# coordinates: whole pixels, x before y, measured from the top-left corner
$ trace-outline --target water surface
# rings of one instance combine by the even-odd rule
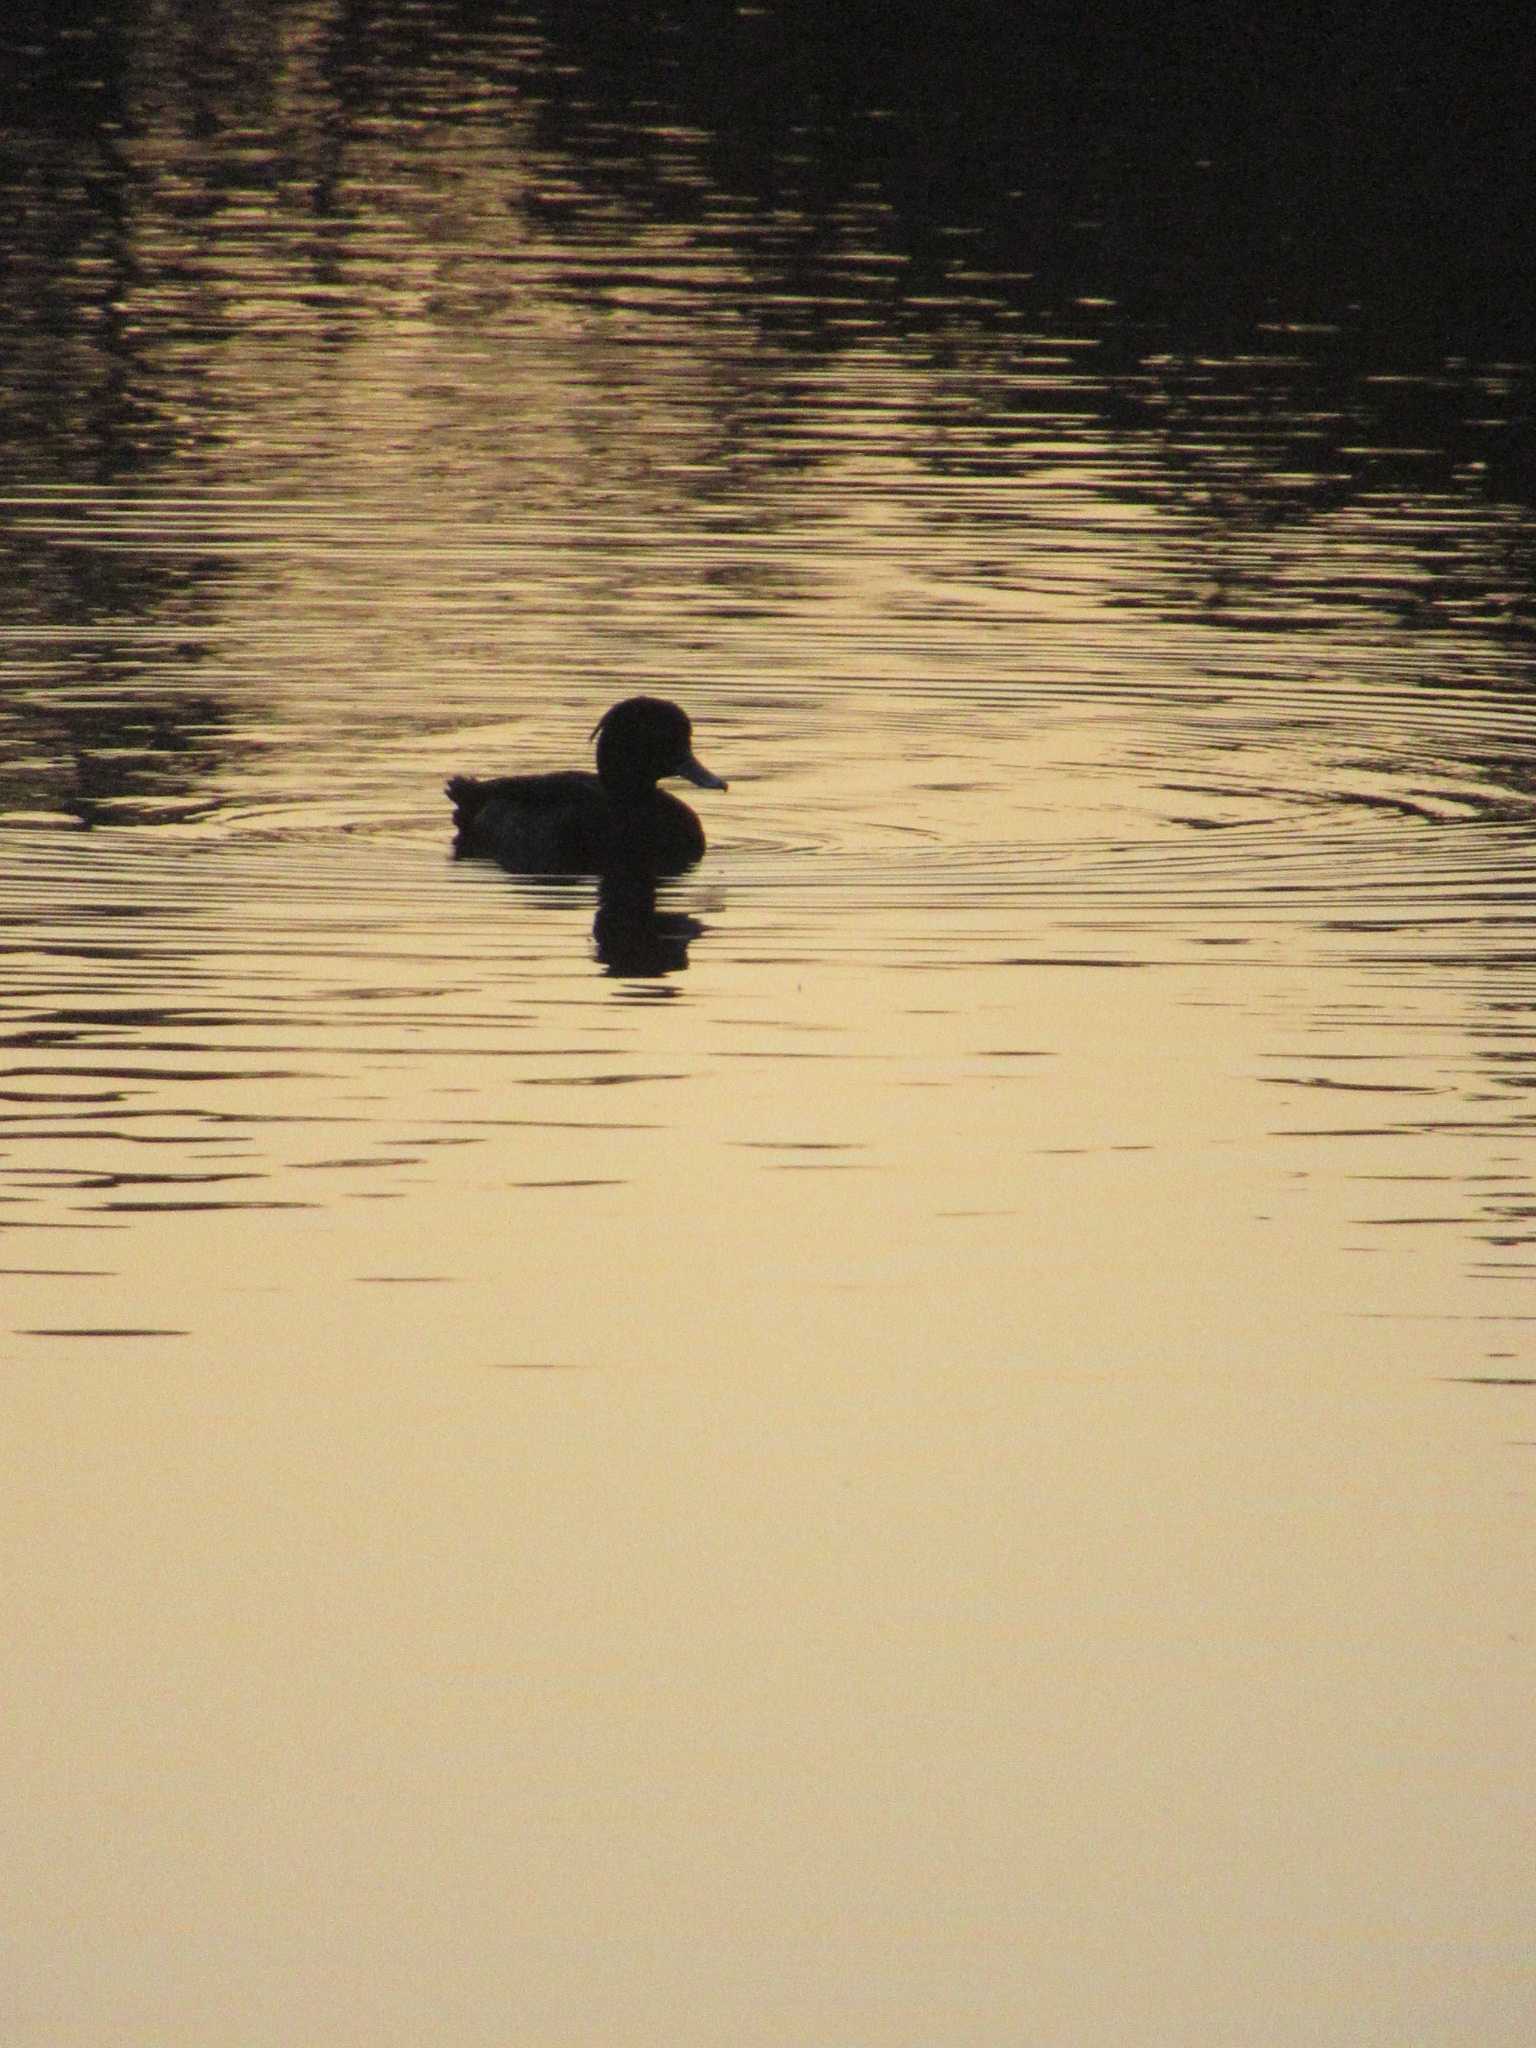
[[[8,30],[5,613],[0,629],[0,1337],[12,1431],[12,2042],[385,2040],[1516,2043],[1529,2039],[1533,1102],[1536,1014],[1529,371],[1488,250],[1521,221],[1478,211],[1474,130],[1422,242],[1440,289],[1405,302],[1401,243],[1375,235],[1376,150],[1434,182],[1375,98],[1360,102],[1330,238],[1294,230],[1301,149],[1277,88],[1224,137],[1193,59],[1147,132],[1127,123],[1136,55],[925,99],[921,45],[851,76],[798,9],[673,10],[634,36],[554,5],[519,14],[312,2],[241,17],[130,7]],[[648,905],[450,857],[445,772],[577,764],[600,711],[638,689],[678,696],[730,794],[702,794],[708,856]],[[1110,116],[1091,140],[1068,114],[1085,78]]]

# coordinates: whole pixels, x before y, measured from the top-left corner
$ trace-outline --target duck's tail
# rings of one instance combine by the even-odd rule
[[[445,791],[453,807],[455,827],[462,832],[472,821],[479,809],[483,798],[483,784],[474,777],[463,775],[452,775],[445,782]]]

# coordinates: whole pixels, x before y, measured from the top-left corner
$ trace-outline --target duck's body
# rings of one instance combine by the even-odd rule
[[[596,727],[597,773],[574,771],[484,779],[454,775],[446,785],[454,808],[458,853],[490,856],[514,871],[529,873],[675,873],[697,861],[706,847],[702,824],[689,806],[655,786],[660,776],[680,775],[702,787],[724,789],[727,784],[701,766],[692,753],[690,722],[680,708],[664,700],[640,697],[613,706]]]
[[[697,814],[677,798],[654,787],[633,802],[616,802],[595,773],[569,772],[483,779],[453,776],[446,787],[454,806],[459,852],[490,855],[516,871],[535,873],[601,873],[624,867],[672,873],[699,860],[706,844]]]

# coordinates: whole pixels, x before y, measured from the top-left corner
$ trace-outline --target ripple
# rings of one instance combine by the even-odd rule
[[[804,801],[788,809],[784,787],[796,773],[747,763],[729,802],[710,805],[711,855],[670,893],[678,900],[724,890],[734,905],[763,900],[917,912],[1059,902],[1242,910],[1270,920],[1288,905],[1301,917],[1368,889],[1377,907],[1486,904],[1520,897],[1536,832],[1536,753],[1522,708],[1481,694],[1302,697],[1261,689],[1243,706],[1211,698],[1175,707],[1122,690],[1031,725],[1015,701],[1005,719],[983,707],[958,732],[947,700],[919,692],[901,705],[901,747],[874,752],[867,719],[824,730]],[[462,914],[475,894],[579,918],[591,899],[581,883],[524,883],[451,861],[434,788],[430,806],[359,815],[338,797],[319,813],[298,801],[235,805],[185,826],[67,832],[9,827],[0,899],[6,949],[95,957],[196,945],[200,981],[226,961],[270,989],[286,959],[330,946],[333,966],[371,954],[386,934],[393,959],[453,957],[476,923]]]

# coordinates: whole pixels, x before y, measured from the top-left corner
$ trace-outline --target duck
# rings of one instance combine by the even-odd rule
[[[519,873],[675,874],[694,864],[706,850],[703,827],[693,809],[656,785],[661,778],[679,776],[699,788],[724,791],[729,785],[696,759],[689,716],[672,701],[641,695],[613,704],[588,736],[596,742],[596,773],[581,770],[487,778],[452,775],[445,785],[454,813],[456,855],[489,857]]]

